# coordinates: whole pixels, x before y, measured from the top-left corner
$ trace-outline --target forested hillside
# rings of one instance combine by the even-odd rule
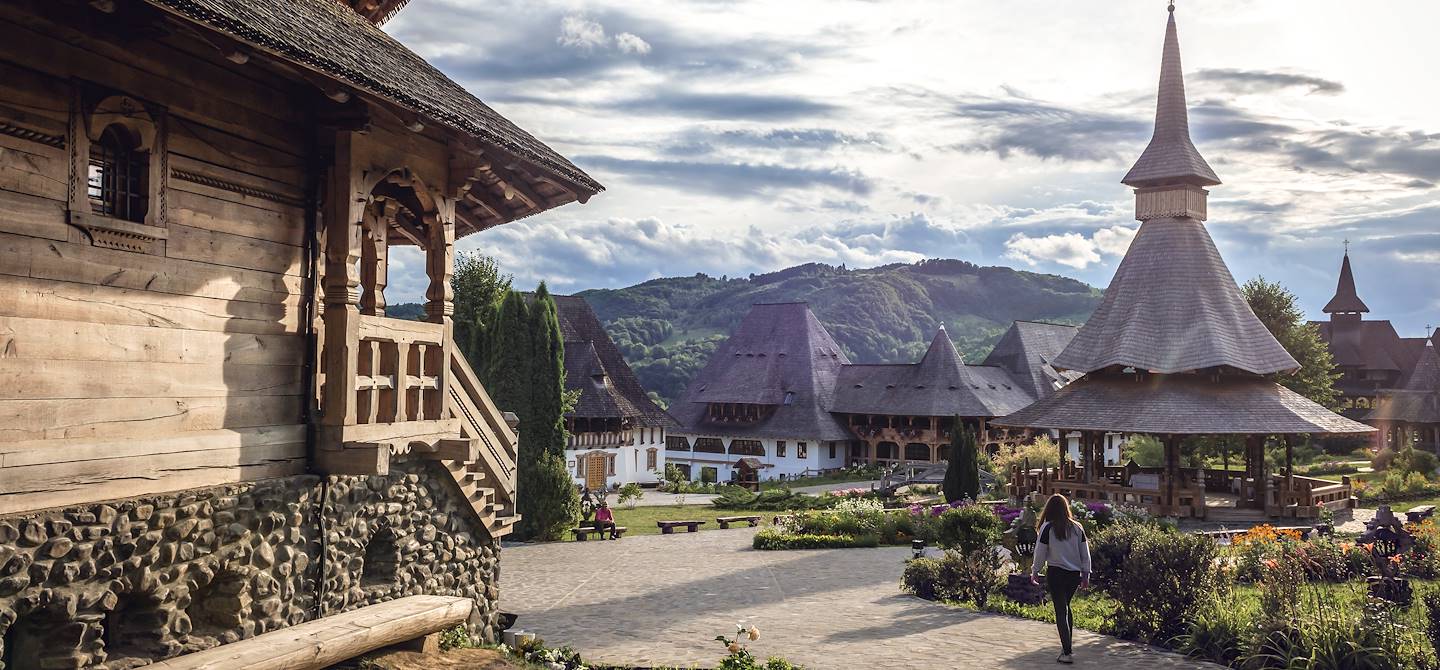
[[[982,267],[960,260],[930,260],[908,265],[893,265],[857,270],[821,264],[807,264],[768,274],[739,278],[695,276],[657,279],[626,288],[589,290],[578,293],[591,304],[644,385],[667,402],[673,402],[719,343],[754,303],[806,301],[853,362],[910,362],[922,355],[936,328],[943,322],[959,350],[972,362],[983,358],[1012,320],[1021,319],[1081,324],[1098,303],[1101,291],[1073,279],[996,267]]]

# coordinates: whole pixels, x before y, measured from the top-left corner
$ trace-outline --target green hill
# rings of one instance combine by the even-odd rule
[[[1081,324],[1099,303],[1101,291],[1079,281],[1059,276],[1019,271],[1004,267],[982,267],[964,261],[942,259],[856,270],[821,264],[807,264],[771,273],[741,278],[716,278],[705,275],[655,279],[628,288],[587,290],[578,293],[590,303],[646,388],[666,402],[673,402],[719,343],[755,303],[806,301],[853,362],[909,362],[918,359],[942,322],[968,361],[980,361],[1014,319]]]

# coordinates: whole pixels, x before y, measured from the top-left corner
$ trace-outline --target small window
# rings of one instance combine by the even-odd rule
[[[647,450],[647,469],[650,471],[657,471],[657,449],[651,448]]]
[[[806,442],[797,442],[797,458],[804,459],[808,457],[808,450]]]
[[[128,130],[117,124],[113,124],[104,130],[99,141],[91,143],[87,179],[87,194],[94,214],[143,224],[148,210],[148,196],[149,154],[138,149],[138,141]]]
[[[776,451],[777,458],[782,458],[786,456],[787,452],[787,446],[786,441],[780,439],[777,443],[777,453]]]
[[[793,404],[795,393],[792,391],[786,391],[783,398],[783,403],[785,406],[789,406]]]
[[[836,458],[836,446],[833,442],[829,444],[828,453],[828,458],[832,460]]]
[[[681,436],[676,436],[672,435],[665,438],[666,448],[669,451],[690,451],[691,449],[688,438]]]

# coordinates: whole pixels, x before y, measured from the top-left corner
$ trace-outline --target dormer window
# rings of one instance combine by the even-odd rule
[[[793,404],[795,393],[792,391],[786,391],[783,397],[783,405],[789,406]]]
[[[148,211],[149,191],[148,181],[149,165],[149,153],[139,149],[139,140],[123,127],[113,123],[103,131],[99,140],[91,143],[89,157],[87,181],[87,193],[93,214],[139,223],[144,223]]]

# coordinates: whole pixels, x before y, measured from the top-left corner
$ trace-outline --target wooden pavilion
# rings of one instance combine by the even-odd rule
[[[1064,493],[1073,497],[1143,505],[1156,514],[1204,518],[1207,514],[1207,493],[1234,495],[1237,507],[1261,510],[1270,515],[1314,517],[1323,509],[1346,508],[1352,504],[1350,485],[1297,476],[1289,466],[1290,442],[1297,435],[1365,433],[1374,429],[1331,412],[1271,380],[1271,376],[1295,370],[1299,366],[1250,310],[1205,227],[1207,187],[1221,183],[1190,139],[1178,40],[1172,4],[1165,33],[1154,136],[1122,182],[1135,189],[1138,230],[1099,307],[1055,361],[1055,367],[1085,375],[1045,399],[993,422],[998,425],[1081,432],[1081,463],[1064,463],[1058,470],[1015,468],[1010,487],[1011,495]],[[1193,436],[1243,436],[1246,442],[1244,473],[1181,468],[1182,439]],[[1096,451],[1106,431],[1157,435],[1164,443],[1165,463],[1161,468],[1104,467]],[[1278,474],[1265,466],[1264,444],[1271,436],[1285,443],[1287,467]]]

